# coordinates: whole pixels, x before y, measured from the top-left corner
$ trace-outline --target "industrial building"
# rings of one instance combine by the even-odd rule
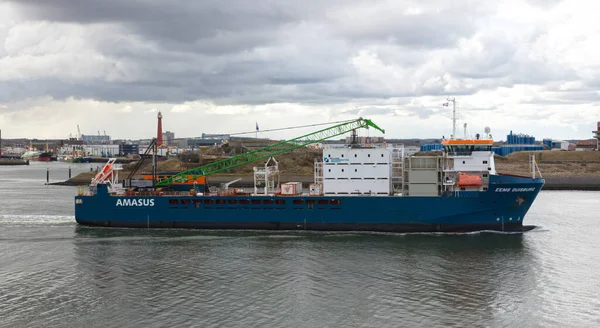
[[[578,151],[591,151],[596,150],[597,146],[597,141],[592,139],[593,140],[581,140],[576,142],[575,145],[576,146],[575,150]]]
[[[167,132],[162,133],[163,145],[169,146],[173,146],[174,144],[175,135],[174,133],[170,131],[165,131]]]
[[[551,150],[555,150],[570,151],[576,150],[576,144],[574,144],[568,141],[547,138],[543,139],[543,145]]]
[[[81,134],[81,138],[84,144],[109,144],[111,140],[110,136],[106,135],[87,135]]]
[[[129,144],[123,143],[119,145],[119,154],[123,156],[129,155],[132,154],[139,154],[139,145],[135,144]]]
[[[197,148],[206,147],[217,146],[221,144],[223,140],[219,139],[213,139],[193,138],[189,138],[191,139],[187,139],[187,144],[188,148],[197,149]]]
[[[230,140],[231,138],[232,137],[228,134],[210,134],[202,133],[201,138],[204,139],[213,139]]]

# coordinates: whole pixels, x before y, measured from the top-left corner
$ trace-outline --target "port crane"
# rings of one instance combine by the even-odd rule
[[[288,140],[278,142],[268,146],[215,162],[184,171],[172,176],[157,183],[156,186],[164,186],[172,184],[174,182],[182,182],[187,180],[187,176],[192,176],[195,178],[201,176],[205,176],[230,169],[259,160],[264,159],[299,148],[312,144],[362,128],[368,129],[370,127],[374,128],[384,133],[386,132],[369,119],[358,118],[358,119],[345,122],[311,133]]]

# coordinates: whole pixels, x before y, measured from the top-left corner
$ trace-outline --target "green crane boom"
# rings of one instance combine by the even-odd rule
[[[343,123],[292,139],[280,142],[239,155],[224,159],[205,165],[178,173],[178,174],[158,182],[155,186],[163,186],[168,185],[174,182],[185,181],[187,176],[205,176],[223,171],[249,163],[283,153],[341,135],[356,129],[372,127],[384,133],[386,132],[368,119],[359,118],[354,120]]]

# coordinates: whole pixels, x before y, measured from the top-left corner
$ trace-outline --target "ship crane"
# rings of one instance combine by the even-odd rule
[[[347,133],[357,129],[373,127],[385,134],[385,129],[382,129],[369,119],[358,118],[358,119],[349,121],[305,135],[288,140],[279,142],[268,146],[229,158],[220,160],[212,163],[181,172],[157,183],[156,186],[164,186],[172,184],[174,182],[184,182],[190,174],[195,178],[201,176],[207,176],[215,173],[225,171],[243,165],[259,160],[264,159],[296,149]]]

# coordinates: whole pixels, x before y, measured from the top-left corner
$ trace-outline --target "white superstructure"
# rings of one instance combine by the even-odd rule
[[[390,195],[392,188],[392,167],[391,163],[392,159],[392,153],[391,149],[383,148],[347,148],[339,149],[329,148],[323,150],[322,166],[323,186],[324,195],[341,195],[345,194],[368,195]]]

